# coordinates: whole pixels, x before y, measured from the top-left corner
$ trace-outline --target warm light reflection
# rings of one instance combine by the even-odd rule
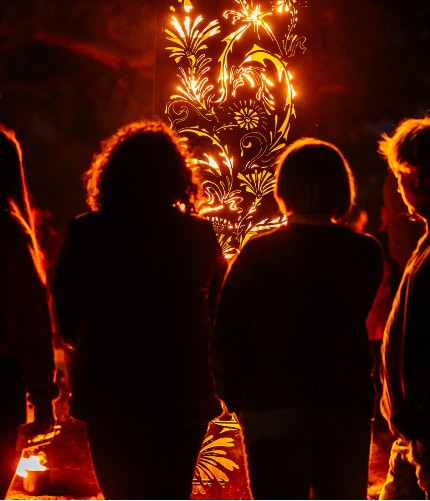
[[[37,455],[33,455],[27,458],[26,457],[22,457],[19,462],[16,470],[16,474],[24,478],[28,477],[28,471],[44,471],[48,469],[45,465],[47,461],[46,462],[46,458],[45,453],[41,452]]]
[[[284,12],[288,12],[290,11],[289,2],[285,0],[277,0],[275,9],[276,7],[277,12],[281,13]],[[295,1],[294,3],[296,3]]]
[[[193,7],[192,4],[193,3],[189,0],[184,0],[184,9],[187,13],[191,11]]]
[[[199,170],[204,180],[203,186],[207,199],[201,206],[201,211],[213,224],[225,255],[234,255],[251,236],[261,230],[275,227],[285,222],[285,218],[279,216],[272,195],[275,183],[273,168],[276,157],[286,144],[292,121],[295,117],[294,101],[295,95],[288,60],[299,51],[304,52],[305,39],[295,33],[298,17],[298,0],[259,1],[247,0],[232,0],[232,8],[221,11],[218,19],[205,19],[205,2],[172,1],[170,25],[165,31],[169,56],[177,65],[176,82],[171,87],[177,91],[172,94],[166,106],[166,116],[179,135],[199,148]]]
[[[231,473],[242,468],[243,468],[243,456],[237,456],[238,448],[238,440],[240,437],[240,425],[234,415],[223,414],[223,415],[212,421],[209,425],[208,431],[201,448],[196,465],[195,474],[193,481],[193,494],[208,495],[207,489],[212,487],[215,482],[219,484],[224,489],[231,480]]]

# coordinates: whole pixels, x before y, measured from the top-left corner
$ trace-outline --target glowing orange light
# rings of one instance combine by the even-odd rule
[[[285,0],[278,0],[276,3],[277,13],[289,12],[290,8],[288,4]]]
[[[186,12],[190,12],[193,8],[192,4],[190,0],[184,0],[184,9]]]
[[[46,462],[46,457],[44,453],[41,452],[37,455],[33,455],[27,458],[26,457],[22,457],[19,462],[16,470],[16,474],[24,478],[28,476],[28,471],[44,471],[48,469],[45,465],[47,461]]]
[[[296,0],[276,0],[269,9],[251,0],[232,0],[232,8],[221,14],[228,23],[216,19],[206,22],[202,11],[191,16],[191,2],[177,0],[183,7],[183,16],[175,8],[171,21],[172,29],[166,29],[166,38],[170,43],[166,49],[177,65],[177,94],[171,95],[166,107],[166,115],[172,126],[180,135],[198,143],[201,150],[205,152],[199,162],[206,199],[200,210],[212,222],[225,255],[234,255],[252,234],[284,224],[284,219],[263,213],[275,185],[274,163],[281,149],[285,147],[292,120],[295,116],[294,99],[296,94],[291,82],[293,77],[288,67],[288,60],[299,49],[304,50],[305,39],[294,33],[297,21]],[[280,23],[268,22],[269,18],[275,21],[278,16],[286,17]]]

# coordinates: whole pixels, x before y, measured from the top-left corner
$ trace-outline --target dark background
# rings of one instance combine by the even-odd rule
[[[23,147],[28,183],[36,205],[44,211],[60,238],[70,219],[87,208],[81,178],[100,142],[124,123],[162,113],[156,99],[157,75],[156,57],[158,40],[168,9],[177,0],[4,0],[0,5],[0,121],[15,130]],[[429,109],[430,70],[430,2],[426,0],[331,0],[301,0],[297,33],[306,36],[306,52],[291,59],[291,70],[295,77],[297,119],[293,123],[289,138],[312,135],[335,142],[344,152],[356,174],[359,192],[358,203],[370,213],[369,231],[377,228],[382,186],[387,168],[376,153],[376,143],[382,131],[391,132],[401,118],[421,116]],[[235,2],[206,0],[207,7],[219,16],[223,5],[237,7]]]

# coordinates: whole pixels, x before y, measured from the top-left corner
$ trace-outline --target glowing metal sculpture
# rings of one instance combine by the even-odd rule
[[[235,470],[239,470],[241,465],[237,464],[237,459],[232,456],[232,451],[237,450],[237,439],[239,434],[240,426],[232,415],[231,419],[225,421],[220,419],[212,421],[209,426],[208,432],[202,445],[196,466],[195,473],[195,477],[193,481],[193,494],[198,494],[203,495],[207,494],[207,488],[212,486],[218,482],[223,489],[230,480],[228,472]],[[232,488],[238,489],[238,485]]]
[[[233,256],[251,236],[264,229],[275,228],[286,221],[278,211],[272,195],[275,183],[273,167],[279,152],[285,147],[292,120],[295,116],[292,76],[288,68],[288,60],[300,50],[304,51],[305,38],[295,34],[298,17],[299,0],[230,0],[231,8],[224,9],[220,18],[205,21],[204,12],[214,8],[214,2],[186,0],[172,0],[170,22],[165,31],[166,47],[170,60],[176,64],[176,91],[170,91],[165,113],[173,129],[193,147],[196,160],[194,167],[202,177],[206,199],[200,208],[202,214],[212,221],[225,256]],[[234,417],[225,413],[224,417],[211,422],[197,462],[193,484],[193,495],[198,497],[208,495],[207,489],[243,489],[232,494],[233,498],[246,497],[247,483],[237,486],[238,478],[245,479],[244,458],[239,424]]]
[[[288,59],[295,55],[298,49],[305,51],[304,38],[294,34],[298,18],[298,0],[273,0],[269,2],[248,0],[233,0],[233,8],[225,10],[222,17],[206,22],[202,14],[197,12],[197,1],[179,0],[171,6],[171,22],[165,33],[169,45],[165,48],[178,67],[176,93],[171,95],[165,110],[172,127],[198,150],[200,159],[195,167],[203,177],[203,187],[208,199],[201,205],[201,211],[213,224],[224,252],[228,256],[234,255],[249,237],[261,230],[277,226],[283,222],[272,196],[274,185],[273,165],[280,150],[286,145],[292,119],[295,115],[292,76],[288,69]],[[199,10],[204,12],[204,1]]]
[[[206,436],[201,448],[194,475],[191,499],[250,499],[250,494],[245,462],[240,426],[234,415],[226,414],[210,422]]]

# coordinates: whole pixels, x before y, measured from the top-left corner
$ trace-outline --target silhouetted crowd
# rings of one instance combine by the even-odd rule
[[[84,176],[89,211],[70,221],[60,252],[49,278],[25,176],[21,148],[15,132],[0,126],[0,494],[5,499],[22,451],[16,448],[19,426],[27,422],[27,400],[35,407],[28,440],[48,434],[57,423],[53,405],[58,396],[53,345],[56,338],[72,352],[70,416],[85,422],[93,466],[105,499],[189,499],[196,462],[209,422],[227,411],[236,415],[242,430],[250,488],[254,499],[366,499],[372,424],[389,427],[393,441],[387,477],[379,499],[428,499],[430,494],[430,210],[430,117],[402,120],[391,135],[383,133],[377,147],[388,166],[380,230],[372,236],[365,230],[367,214],[356,206],[356,183],[349,163],[336,145],[308,136],[292,142],[280,153],[275,166],[275,199],[287,223],[252,237],[229,262],[224,256],[211,222],[198,214],[205,195],[185,143],[161,120],[145,120],[128,124],[102,142]]]

